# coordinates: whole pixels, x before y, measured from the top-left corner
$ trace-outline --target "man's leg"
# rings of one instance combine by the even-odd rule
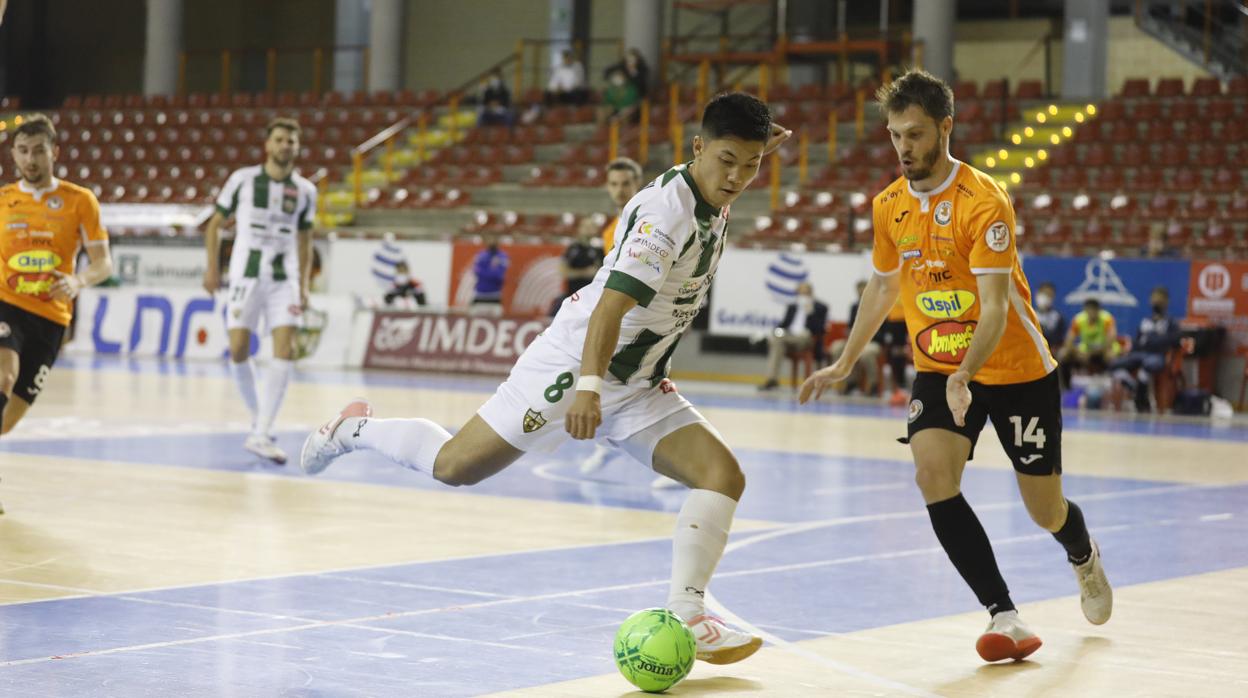
[[[773,331],[768,337],[768,353],[766,379],[763,388],[768,389],[778,386],[778,379],[781,365],[785,352],[787,335],[778,335]]]
[[[752,655],[762,644],[762,639],[732,628],[705,613],[705,590],[725,548],[737,504],[745,486],[745,478],[736,459],[717,433],[691,409],[674,415],[667,420],[686,420],[692,416],[700,421],[681,426],[661,437],[653,447],[652,466],[656,472],[688,485],[692,490],[679,512],[673,539],[673,564],[667,607],[688,622],[698,641],[698,659],[718,664],[734,663]],[[652,438],[681,422],[667,421],[630,438],[629,452],[638,456],[636,443]]]
[[[293,347],[296,328],[293,324],[273,328],[272,333],[273,346],[272,350],[273,356],[266,368],[263,389],[259,396],[255,433],[270,438],[273,425],[282,403],[294,367],[293,354]]]
[[[478,415],[474,415],[453,437],[441,426],[427,419],[376,419],[369,417],[346,417],[338,428],[336,437],[348,451],[363,449],[377,451],[400,466],[429,475],[445,484],[454,486],[473,485],[499,472],[524,454],[501,437]]]
[[[20,357],[16,349],[0,345],[0,413],[3,417],[4,428],[2,433],[7,433],[9,424],[9,409],[8,405],[20,372]]]

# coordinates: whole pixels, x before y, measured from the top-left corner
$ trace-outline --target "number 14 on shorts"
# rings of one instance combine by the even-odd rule
[[[1039,417],[1032,416],[1024,429],[1023,416],[1010,416],[1009,420],[1014,428],[1014,447],[1021,448],[1026,444],[1034,444],[1037,449],[1043,450],[1046,440],[1044,429],[1038,427]]]

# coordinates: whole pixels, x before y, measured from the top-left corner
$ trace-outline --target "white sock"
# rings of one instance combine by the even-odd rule
[[[294,361],[278,359],[272,359],[268,364],[262,393],[260,397],[257,422],[254,433],[261,435],[269,435],[277,414],[280,409],[294,365]]]
[[[345,418],[335,434],[335,438],[349,450],[366,449],[377,451],[401,466],[432,476],[436,458],[445,443],[451,439],[451,434],[439,425],[427,419],[399,419]]]
[[[250,415],[253,432],[255,430],[257,415],[257,396],[255,384],[255,374],[254,361],[249,357],[245,362],[230,361],[231,373]]]
[[[737,502],[728,496],[709,490],[693,489],[680,511],[673,539],[673,556],[672,575],[667,607],[687,621],[703,613],[705,608],[704,593],[726,545]]]

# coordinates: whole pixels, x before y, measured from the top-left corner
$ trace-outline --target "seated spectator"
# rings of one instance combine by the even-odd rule
[[[1160,285],[1152,290],[1150,297],[1151,315],[1141,320],[1130,352],[1112,363],[1110,367],[1113,372],[1113,377],[1134,393],[1134,404],[1138,412],[1149,412],[1151,408],[1149,387],[1155,376],[1165,368],[1167,352],[1179,345],[1179,323],[1168,315],[1169,291]]]
[[[636,122],[639,116],[639,108],[641,97],[634,84],[628,81],[624,73],[619,70],[615,70],[608,76],[608,84],[602,95],[604,106],[605,121],[619,120],[632,123]]]
[[[813,287],[807,281],[798,286],[795,302],[787,306],[784,317],[768,338],[769,347],[767,380],[760,389],[765,390],[775,389],[779,384],[778,379],[782,359],[789,353],[813,349],[816,365],[822,362],[823,337],[827,322],[827,305],[813,298]]]
[[[483,84],[479,100],[480,104],[478,119],[478,126],[511,126],[513,122],[513,113],[511,107],[511,94],[504,81],[501,70],[495,69]]]
[[[627,79],[636,89],[639,98],[645,98],[649,92],[649,68],[647,63],[639,50],[635,48],[630,48],[621,61],[610,66],[604,71],[603,76],[609,80],[611,73],[618,70],[623,72]]]
[[[499,248],[497,242],[490,242],[487,248],[478,253],[473,265],[475,280],[473,305],[501,305],[503,288],[506,274],[509,264],[509,256]]]
[[[557,104],[565,104],[580,105],[585,103],[588,95],[585,84],[585,74],[583,65],[577,60],[570,49],[565,49],[562,53],[560,64],[554,67],[545,94],[546,105]]]
[[[400,261],[395,266],[395,271],[392,281],[391,287],[384,296],[384,302],[386,306],[394,306],[397,299],[413,299],[416,305],[422,307],[427,304],[425,293],[421,282],[410,277],[408,265],[405,261]]]
[[[865,380],[867,394],[874,395],[879,390],[881,381],[880,368],[880,357],[883,350],[880,340],[883,330],[883,329],[868,343],[847,379],[837,386],[841,394],[848,394],[853,387],[861,384]],[[861,297],[867,285],[867,281],[859,281],[856,288],[857,295],[849,310],[848,327],[852,329],[857,317]],[[840,358],[847,344],[847,338],[835,340],[831,347],[830,360],[834,362]]]
[[[1103,372],[1118,353],[1117,330],[1114,318],[1106,311],[1102,309],[1098,299],[1090,297],[1084,302],[1084,309],[1072,319],[1059,360],[1061,364],[1063,383],[1069,387],[1071,370],[1076,367],[1082,368],[1094,373]]]
[[[1055,307],[1056,289],[1052,282],[1046,281],[1039,286],[1034,297],[1034,305],[1043,335],[1048,344],[1051,351],[1058,352],[1065,341],[1066,325],[1066,320],[1060,311]]]

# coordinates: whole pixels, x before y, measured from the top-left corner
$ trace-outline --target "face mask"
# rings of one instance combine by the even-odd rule
[[[1166,309],[1166,304],[1156,303],[1151,306],[1154,313],[1160,315],[1165,313]]]
[[[1043,311],[1050,309],[1052,306],[1052,298],[1046,294],[1041,294],[1036,296],[1036,307]]]

